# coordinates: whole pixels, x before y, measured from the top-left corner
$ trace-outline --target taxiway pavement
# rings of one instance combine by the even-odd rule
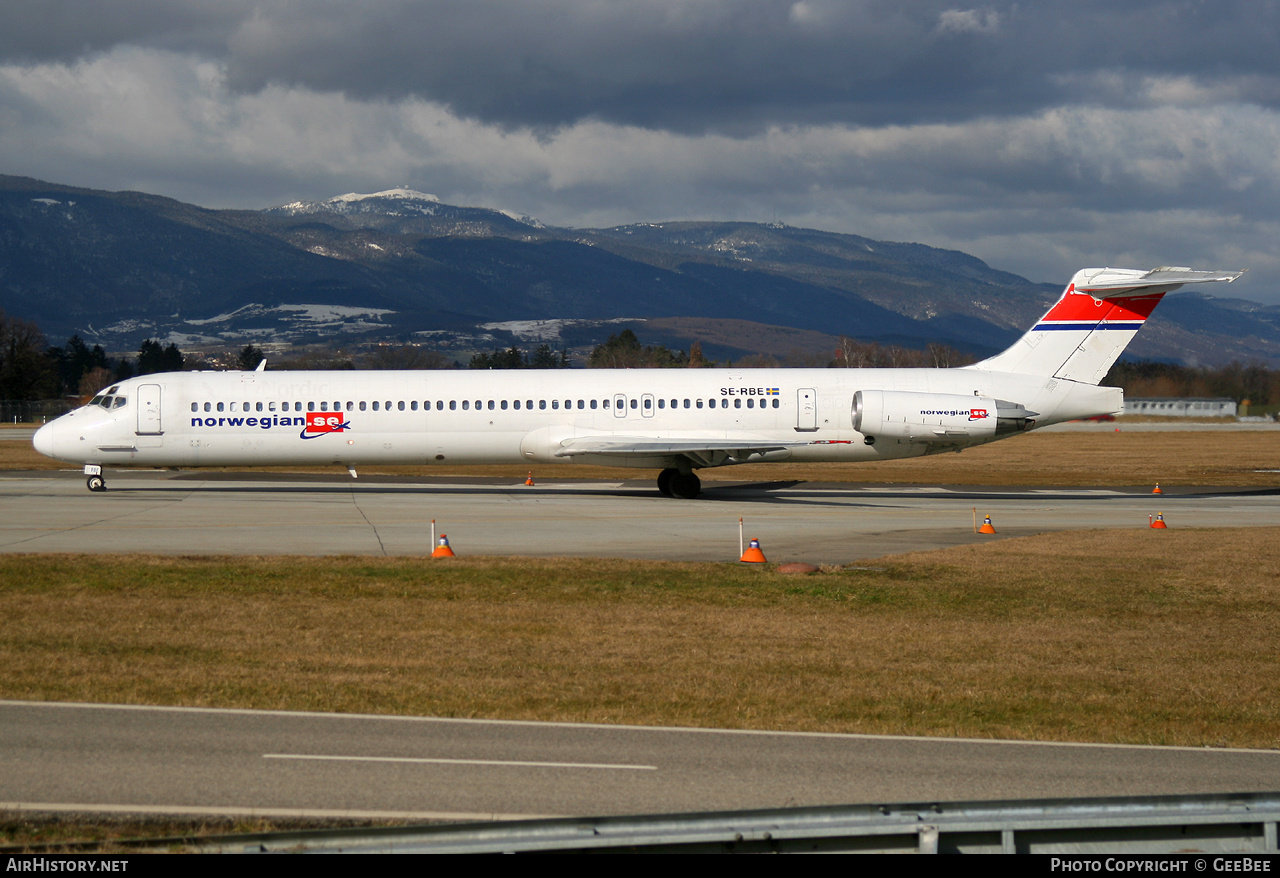
[[[532,487],[508,479],[364,477],[193,472],[119,471],[110,474],[108,492],[88,493],[78,472],[0,473],[0,551],[177,554],[420,555],[432,552],[432,520],[459,555],[569,556],[735,562],[739,555],[739,517],[744,520],[745,538],[759,538],[769,560],[839,565],[892,553],[946,547],[991,539],[973,534],[973,519],[991,515],[999,538],[1079,528],[1147,528],[1150,517],[1162,512],[1170,527],[1280,525],[1280,489],[1173,488],[1158,496],[1144,489],[906,487],[778,482],[706,482],[703,496],[691,501],[661,497],[651,482],[543,481]]]

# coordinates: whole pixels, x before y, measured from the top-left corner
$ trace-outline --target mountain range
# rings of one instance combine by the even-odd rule
[[[260,345],[412,342],[459,353],[534,342],[581,349],[627,325],[645,342],[684,348],[697,339],[708,356],[723,361],[754,353],[815,358],[831,352],[839,335],[917,348],[936,341],[979,355],[997,351],[1018,337],[1055,300],[1067,278],[1052,284],[1033,283],[961,252],[774,224],[738,222],[643,223],[603,229],[556,228],[511,212],[444,204],[433,196],[404,189],[254,210],[211,210],[144,193],[98,191],[0,175],[0,309],[38,324],[55,344],[74,333],[113,352],[134,351],[145,337],[176,343],[184,349],[234,348],[249,342]],[[1166,300],[1129,350],[1133,356],[1187,363],[1261,362],[1280,366],[1280,307],[1184,291]]]

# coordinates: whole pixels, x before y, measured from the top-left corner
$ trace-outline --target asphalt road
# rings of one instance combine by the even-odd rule
[[[1280,789],[1280,752],[1048,744],[360,716],[277,712],[9,702],[0,702],[0,810],[136,811],[182,813],[489,819],[693,811],[831,804],[1257,791]]]

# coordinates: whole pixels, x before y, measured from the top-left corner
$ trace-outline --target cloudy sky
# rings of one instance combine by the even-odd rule
[[[680,219],[773,221],[960,249],[1037,281],[1063,282],[1082,266],[1251,268],[1233,295],[1280,304],[1280,5],[1270,0],[1076,0],[1072,3],[926,0],[6,0],[0,7],[0,172],[95,188],[144,190],[211,207],[259,207],[408,185],[452,203],[514,209],[555,225],[588,226]]]

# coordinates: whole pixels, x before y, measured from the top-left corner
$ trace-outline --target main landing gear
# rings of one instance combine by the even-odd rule
[[[674,468],[666,468],[661,471],[657,479],[657,485],[660,492],[666,496],[684,499],[692,499],[697,497],[701,490],[701,483],[699,477],[693,472],[683,473]]]

